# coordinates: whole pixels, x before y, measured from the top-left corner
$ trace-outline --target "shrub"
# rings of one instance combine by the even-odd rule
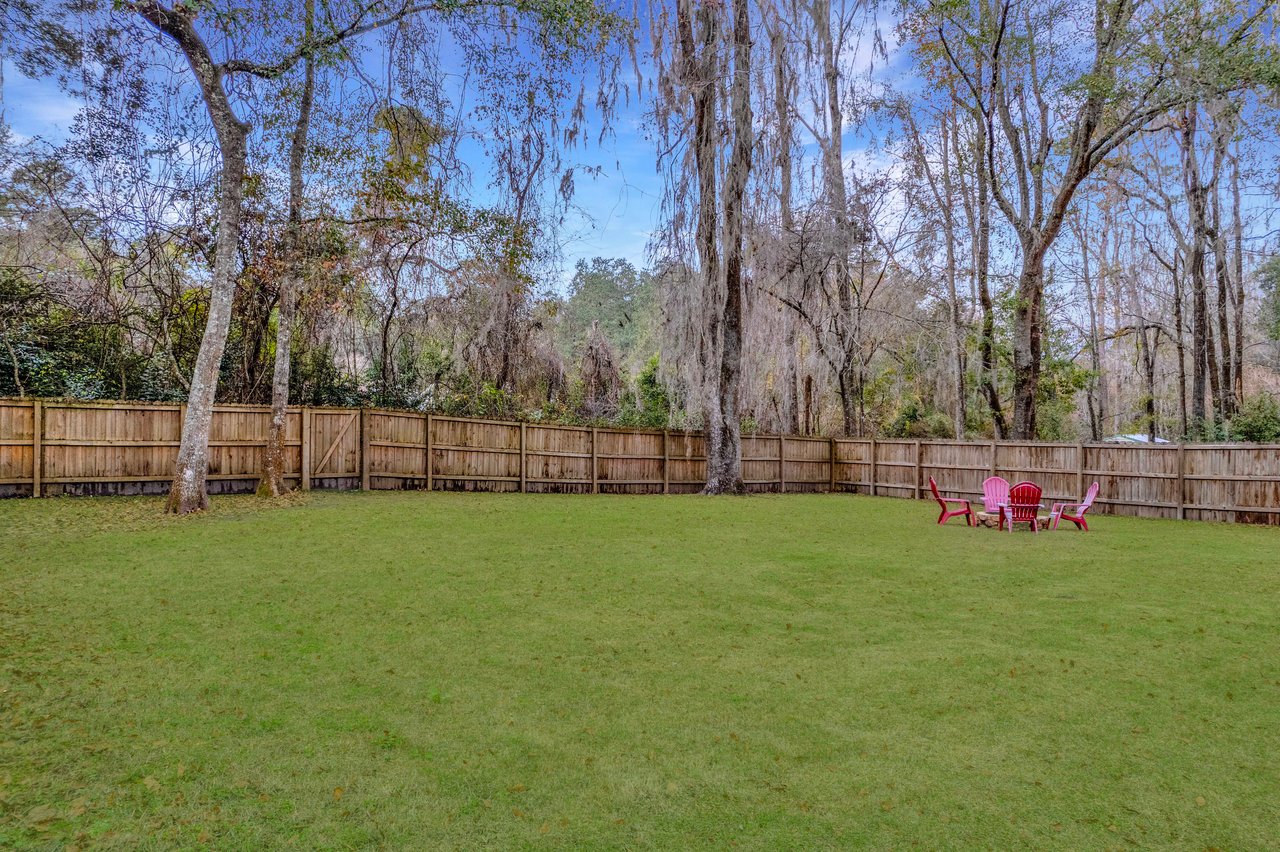
[[[1280,405],[1272,395],[1262,394],[1250,399],[1233,420],[1231,426],[1232,437],[1237,440],[1265,443],[1280,442]]]

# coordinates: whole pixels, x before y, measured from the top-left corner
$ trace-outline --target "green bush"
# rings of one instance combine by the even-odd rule
[[[928,439],[944,439],[954,437],[954,424],[951,416],[945,412],[927,407],[916,401],[912,400],[905,403],[894,418],[885,428],[885,436],[891,438]]]
[[[1280,442],[1280,403],[1271,395],[1263,394],[1254,397],[1247,402],[1231,423],[1231,436],[1236,440],[1264,443]]]

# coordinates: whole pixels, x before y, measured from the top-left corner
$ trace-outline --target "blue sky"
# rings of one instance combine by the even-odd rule
[[[653,144],[645,136],[642,106],[632,94],[630,105],[622,107],[611,135],[600,143],[597,124],[591,129],[589,146],[572,151],[567,160],[579,166],[599,168],[599,175],[589,175],[583,167],[577,171],[574,207],[562,230],[566,281],[578,260],[599,256],[624,258],[641,267],[646,261],[646,245],[659,210],[661,183],[656,172]],[[5,120],[19,142],[39,140],[55,145],[65,140],[80,107],[79,101],[63,92],[53,80],[34,80],[24,76],[10,60],[4,63],[3,107]],[[484,197],[488,168],[478,145],[463,146],[473,177],[475,197]]]
[[[52,82],[32,80],[20,74],[12,62],[6,60],[4,66],[3,104],[6,121],[14,131],[24,137],[42,136],[56,140],[63,138],[79,108],[77,103],[63,94]]]
[[[644,265],[646,244],[658,217],[662,188],[656,168],[654,143],[646,138],[643,119],[633,100],[632,111],[620,117],[613,137],[582,151],[575,160],[599,166],[603,172],[598,176],[582,176],[577,181],[575,203],[584,213],[576,223],[571,220],[566,226],[565,256],[569,266],[577,259],[598,256],[625,258],[637,266]]]

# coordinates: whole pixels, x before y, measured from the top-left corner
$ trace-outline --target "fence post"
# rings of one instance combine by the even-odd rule
[[[521,493],[526,493],[526,423],[521,422],[519,432],[519,453],[520,473],[519,480]]]
[[[914,498],[918,500],[921,498],[922,451],[923,443],[917,440],[915,443],[915,475]]]
[[[1177,472],[1177,488],[1178,492],[1177,503],[1177,518],[1184,521],[1186,516],[1185,503],[1185,472],[1184,455],[1185,443],[1179,442],[1176,453],[1178,469]]]
[[[1076,448],[1077,450],[1077,483],[1076,494],[1081,496],[1083,500],[1085,471],[1086,466],[1085,459],[1085,448],[1083,443],[1078,443]]]
[[[662,494],[669,494],[669,430],[663,429],[663,450],[662,467],[663,487]]]
[[[786,490],[785,469],[785,438],[781,433],[778,437],[779,445],[779,488],[780,492],[785,494]]]
[[[835,437],[829,439],[829,493],[834,493],[836,489],[837,475],[836,469],[837,467],[837,446]]]
[[[359,422],[360,430],[360,468],[361,490],[366,491],[370,490],[370,473],[369,469],[370,453],[370,437],[368,425],[368,409],[363,407],[360,410]]]
[[[429,491],[433,490],[433,468],[432,429],[433,423],[431,414],[427,412],[426,419],[426,433],[425,444],[426,462],[425,466],[426,478],[426,489]]]
[[[187,407],[187,403],[179,403],[178,410],[179,414],[177,432],[175,439],[180,445],[185,424]],[[177,452],[175,449],[174,456],[174,466],[176,470],[176,458]]]
[[[996,475],[997,467],[997,442],[994,440],[990,442],[990,465],[989,476],[993,477]]]
[[[33,404],[32,441],[33,461],[32,498],[42,497],[43,461],[43,440],[44,426],[43,405],[41,399],[34,399]]]
[[[302,406],[300,413],[300,466],[301,490],[308,492],[311,488],[312,448],[311,435],[312,427],[311,412],[309,406]]]
[[[877,490],[876,484],[877,474],[877,465],[876,442],[874,438],[870,438],[870,477],[869,492],[871,496],[876,496]]]
[[[591,427],[591,469],[592,491],[593,495],[599,493],[597,443],[597,428]]]
[[[710,451],[709,430],[704,429],[703,433],[704,439],[704,456],[706,460],[704,470],[704,480],[709,481],[710,473]],[[737,451],[740,472],[745,469],[745,460],[743,455],[744,451],[740,432]],[[747,487],[744,481],[744,490]]]

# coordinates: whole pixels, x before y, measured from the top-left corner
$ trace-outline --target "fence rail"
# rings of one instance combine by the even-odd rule
[[[930,475],[949,496],[980,497],[982,480],[991,475],[1034,480],[1043,486],[1046,501],[1077,499],[1093,479],[1101,483],[1099,510],[1115,514],[1280,525],[1280,445],[1219,444],[1145,445],[887,440],[751,434],[742,438],[743,475],[749,490],[784,492],[844,491],[910,498],[927,497]],[[468,490],[577,493],[691,493],[705,482],[705,444],[701,433],[571,426],[472,419],[405,411],[302,407],[289,410],[286,435],[286,476],[303,488]],[[106,495],[166,492],[178,444],[184,407],[176,404],[0,399],[0,496]],[[260,478],[270,419],[266,406],[220,405],[211,428],[209,475],[211,491],[250,491]]]

